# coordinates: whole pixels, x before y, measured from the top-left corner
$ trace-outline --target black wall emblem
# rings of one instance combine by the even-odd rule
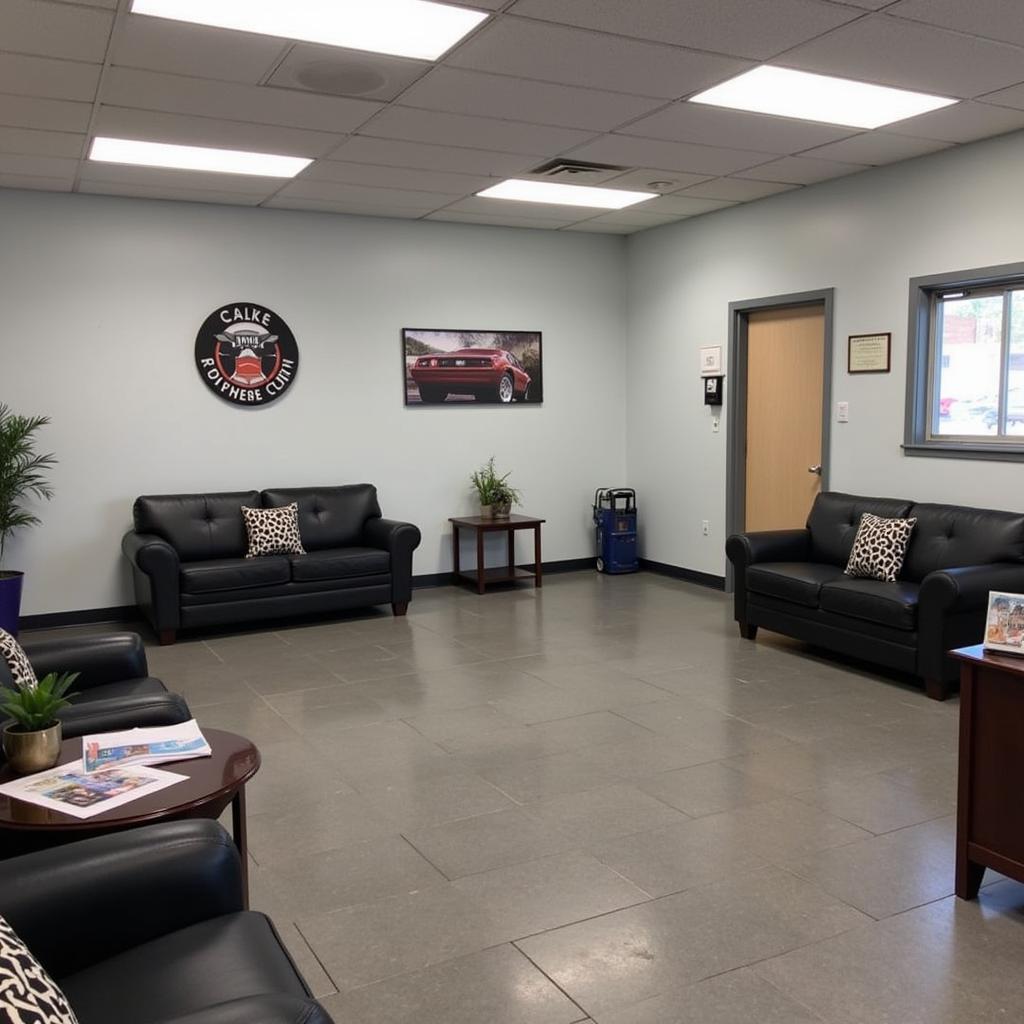
[[[249,303],[240,302],[223,306],[210,315],[200,328],[195,345],[195,363],[204,382],[218,396],[234,404],[253,408],[267,405],[285,393],[294,381],[298,367],[298,350],[295,338],[285,322],[274,311]]]

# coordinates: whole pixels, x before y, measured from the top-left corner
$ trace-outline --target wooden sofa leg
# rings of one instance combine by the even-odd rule
[[[742,620],[739,623],[740,634],[743,639],[751,640],[755,640],[758,632],[758,626]]]
[[[933,700],[942,701],[946,700],[949,695],[949,685],[941,679],[925,678],[925,691],[927,696]]]
[[[406,615],[408,607],[408,601],[403,602],[393,602],[392,607],[394,616],[399,617]]]
[[[173,645],[176,641],[176,630],[170,629],[166,629],[159,632],[159,644],[162,646]]]

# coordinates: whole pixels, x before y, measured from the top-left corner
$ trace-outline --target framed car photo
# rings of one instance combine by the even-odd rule
[[[407,328],[402,330],[405,405],[410,406],[522,405],[540,403],[543,399],[542,339],[541,332],[448,330]]]
[[[988,610],[983,646],[987,650],[1024,655],[1024,594],[1007,593],[991,591],[989,595]]]

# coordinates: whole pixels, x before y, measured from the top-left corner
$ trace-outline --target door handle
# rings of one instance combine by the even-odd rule
[[[816,464],[808,467],[808,472],[821,476],[822,472],[822,464]]]

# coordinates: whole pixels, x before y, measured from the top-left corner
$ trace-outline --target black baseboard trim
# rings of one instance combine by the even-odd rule
[[[676,566],[647,559],[639,559],[641,569],[654,573],[666,576],[720,591],[725,591],[725,577]]]
[[[541,562],[544,575],[550,575],[595,569],[595,557],[571,559]],[[441,573],[417,575],[412,578],[412,585],[414,589],[423,589],[453,585],[453,574],[449,572]],[[523,567],[532,570],[535,563],[521,563]]]
[[[141,622],[141,615],[136,605],[112,607],[20,616],[19,629],[25,630],[57,628],[107,622]]]

